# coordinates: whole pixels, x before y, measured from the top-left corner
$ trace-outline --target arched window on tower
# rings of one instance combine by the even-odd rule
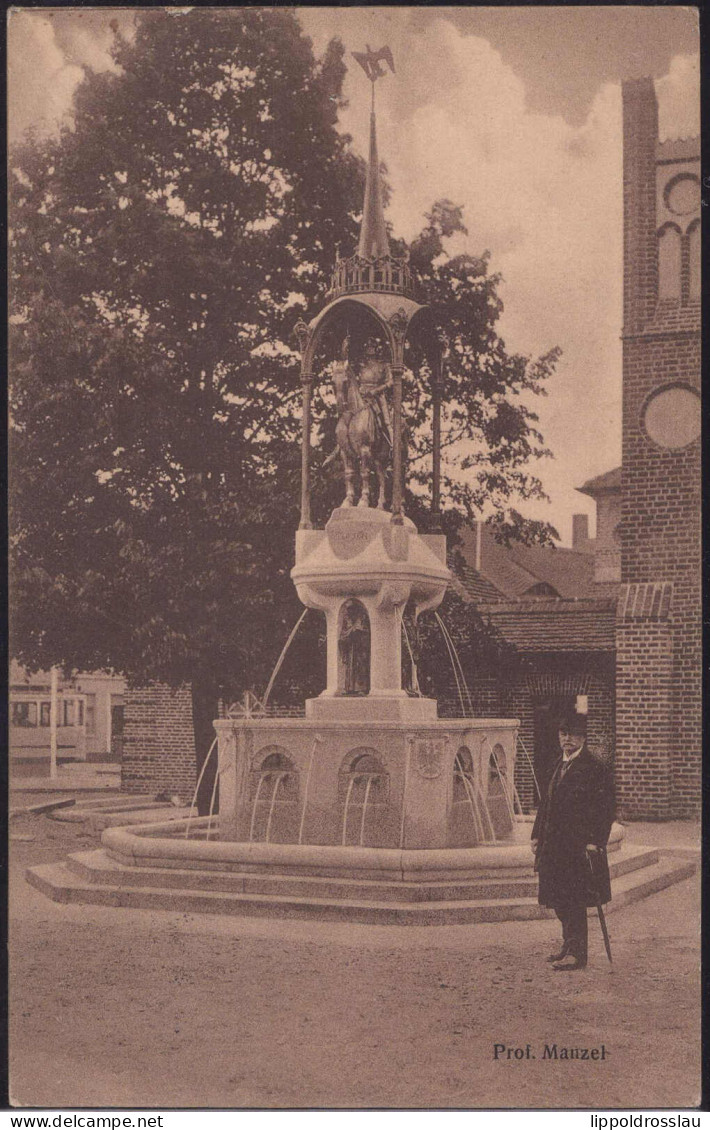
[[[689,288],[688,292],[690,301],[699,301],[700,297],[701,273],[701,253],[700,222],[698,218],[691,225],[687,233],[689,264]]]
[[[663,226],[658,234],[658,296],[660,300],[679,299],[681,294],[681,234],[679,228],[674,224],[669,223]]]

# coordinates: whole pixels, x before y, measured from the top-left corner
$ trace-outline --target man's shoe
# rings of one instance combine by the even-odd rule
[[[560,964],[554,964],[552,968],[556,971],[575,971],[584,970],[587,965],[587,960],[579,958],[573,956],[573,961]]]
[[[567,944],[563,944],[562,948],[556,953],[549,955],[545,960],[550,963],[555,963],[560,961],[567,956],[569,952],[569,948]]]

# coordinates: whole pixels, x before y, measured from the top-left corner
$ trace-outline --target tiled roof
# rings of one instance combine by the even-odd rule
[[[518,602],[502,602],[480,606],[480,610],[500,632],[503,637],[522,651],[549,652],[614,651],[615,645],[616,597],[597,600],[546,600]]]
[[[477,603],[482,602],[496,601],[500,599],[500,592],[496,588],[471,566],[466,565],[463,569],[459,582],[464,591],[466,597]]]
[[[507,547],[496,542],[490,527],[483,525],[480,532],[480,569],[475,569],[477,533],[475,529],[461,530],[462,550],[469,569],[464,583],[473,600],[486,601],[491,600],[490,589],[494,590],[500,598],[519,600],[539,585],[550,586],[559,597],[570,599],[577,598],[594,598],[608,593],[607,585],[601,588],[594,580],[594,555],[566,548],[554,547],[532,547],[514,543]],[[532,596],[527,599],[540,599]]]
[[[579,487],[575,488],[578,492],[587,494],[593,497],[604,492],[621,490],[621,466],[589,480]]]

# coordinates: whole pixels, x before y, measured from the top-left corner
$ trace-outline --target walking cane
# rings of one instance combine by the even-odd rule
[[[592,878],[592,887],[596,900],[596,906],[606,951],[610,963],[612,963],[612,956],[609,936],[604,913],[601,903],[598,896],[595,871],[590,853],[587,850],[586,854]]]

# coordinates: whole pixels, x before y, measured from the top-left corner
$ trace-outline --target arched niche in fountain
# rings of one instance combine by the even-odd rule
[[[508,789],[509,783],[507,777],[507,760],[504,748],[500,743],[496,743],[492,748],[488,764],[488,796],[505,795]]]
[[[256,795],[260,783],[268,779],[268,783],[273,786],[280,777],[279,792],[282,799],[298,799],[299,773],[285,748],[277,745],[271,745],[262,748],[254,757],[250,777],[250,794],[252,798]],[[274,791],[270,788],[262,792],[262,797]]]
[[[253,759],[249,783],[249,841],[270,842],[289,842],[293,835],[293,825],[299,809],[299,772],[285,749],[277,745],[271,745],[262,748]]]
[[[451,805],[449,816],[448,846],[465,847],[494,842],[496,838],[493,822],[489,813],[485,797],[476,778],[472,753],[468,747],[462,745],[458,749],[453,760],[452,776]]]
[[[341,765],[338,781],[338,800],[342,810],[341,843],[374,846],[368,833],[372,833],[378,822],[377,817],[388,804],[390,778],[376,750],[368,747],[360,747],[349,752]]]
[[[338,621],[338,693],[344,695],[368,695],[370,690],[371,636],[369,617],[365,606],[355,598],[350,598],[344,602],[340,610]]]
[[[488,758],[487,807],[495,825],[497,837],[506,836],[512,828],[515,818],[515,788],[509,769],[509,763],[504,747],[499,743],[494,743]]]

